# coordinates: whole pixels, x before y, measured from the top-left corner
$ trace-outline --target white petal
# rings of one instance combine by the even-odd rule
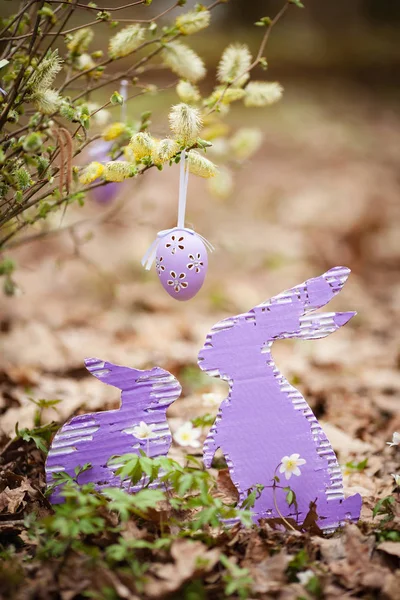
[[[292,473],[289,471],[285,471],[285,476],[286,480],[289,480],[291,477]]]

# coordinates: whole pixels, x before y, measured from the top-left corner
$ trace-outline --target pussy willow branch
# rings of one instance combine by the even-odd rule
[[[120,7],[105,7],[100,10],[106,12],[113,12],[121,10],[142,4],[145,4],[146,0],[137,0],[137,1],[124,5]],[[47,4],[63,4],[70,5],[70,2],[63,0],[47,0]],[[82,8],[89,10],[94,10],[98,12],[100,9],[97,7],[90,6],[77,3],[76,6]]]
[[[0,32],[0,37],[15,23],[20,19],[23,15],[33,4],[37,2],[37,0],[30,0],[30,2],[21,8],[20,12],[16,14],[10,23],[3,28]]]
[[[25,72],[25,66],[21,66],[15,82],[12,89],[10,96],[8,99],[7,104],[0,116],[0,131],[5,123],[10,110],[17,96],[20,83],[21,83]],[[31,40],[28,51],[29,61],[29,65],[32,59],[31,53],[34,45],[38,30],[41,18],[41,16],[37,14]],[[40,8],[42,8],[44,4],[45,0],[40,0]]]
[[[263,56],[265,49],[267,43],[273,27],[274,27],[283,16],[287,10],[291,2],[288,0],[271,21],[266,27],[266,30],[261,41],[259,49],[255,58],[248,68],[235,77],[232,81],[226,84],[225,88],[222,93],[218,100],[210,109],[209,114],[215,111],[222,101],[225,95],[226,91],[230,88],[245,75],[254,69],[260,62]]]
[[[6,245],[8,241],[16,235],[28,225],[31,225],[32,223],[21,222],[16,228],[0,240],[0,252],[9,249],[11,245]],[[57,188],[56,184],[54,187],[47,191],[38,198],[34,199],[26,208],[30,208],[53,193]],[[65,197],[59,199],[52,205],[52,209],[61,206],[64,202],[66,203],[75,196],[77,192],[75,192]],[[82,191],[86,192],[108,184],[111,182],[103,181],[93,183],[85,187]],[[155,167],[155,163],[144,166],[137,174],[137,176],[142,175],[150,169]],[[12,247],[16,247],[25,243],[25,239],[18,240],[12,244]],[[199,147],[196,143],[186,150],[190,150]],[[175,156],[180,155],[180,150]],[[40,218],[35,219],[40,221]]]
[[[46,179],[45,179],[37,182],[30,188],[22,203],[17,205],[12,212],[12,205],[9,211],[3,214],[0,223],[0,227],[5,225],[6,223],[19,214],[30,208],[55,191],[59,187],[55,185],[52,189],[47,191],[41,196],[32,200],[32,202],[27,202],[49,183]],[[101,136],[99,135],[95,135],[82,143],[73,155],[74,158],[82,152],[85,147]],[[49,170],[54,162],[59,156],[61,149],[57,147],[50,158],[49,164],[45,172]],[[129,97],[131,99],[146,94],[148,90],[143,90],[140,92]],[[60,171],[60,167],[53,167],[52,177],[56,177]],[[82,126],[80,124],[72,135],[72,138],[75,138]],[[107,106],[111,102],[107,102],[104,106]],[[171,86],[167,86],[161,90],[166,89]],[[25,222],[23,226],[28,225]],[[148,169],[144,169],[140,173]],[[8,202],[12,202],[11,198]],[[61,202],[64,200],[61,197]]]
[[[159,43],[159,47],[149,54],[145,56],[136,63],[125,73],[120,73],[106,81],[104,80],[97,85],[91,86],[72,100],[74,101],[93,90],[98,89],[121,78],[133,73],[147,62],[148,62],[162,50],[163,46],[163,42],[170,41],[182,35],[178,32],[168,39],[168,34],[164,35],[157,39],[146,42],[139,47],[136,51],[150,44]],[[53,193],[57,188],[57,186],[43,193],[41,196],[37,197],[37,193],[44,187],[48,185],[47,179],[41,179],[32,186],[23,200],[18,206],[10,207],[11,211],[6,211],[6,217],[3,213],[3,225],[11,219],[19,215]],[[58,31],[58,35],[62,35],[64,25],[79,4],[76,0],[73,4],[65,2],[51,2],[54,4],[67,4],[70,9],[67,15]],[[52,168],[52,177],[56,176],[60,169],[52,165],[60,150],[57,147],[51,156],[49,165],[47,169]],[[24,221],[0,242],[0,247],[20,230],[30,224]],[[148,21],[151,22],[178,6],[180,2],[176,2],[155,18]],[[89,73],[82,72],[64,82],[64,88],[74,80]],[[18,133],[23,133],[30,126],[25,126],[7,135],[7,137],[14,136]],[[54,206],[57,206],[70,199],[71,194],[63,198],[60,198]],[[33,45],[35,44],[35,35],[33,35],[28,50],[31,58]],[[218,0],[212,4],[207,8],[211,9],[220,4],[225,0]],[[42,53],[39,62],[43,59],[47,51],[55,41],[56,37],[52,41],[44,53]],[[73,156],[75,156],[80,153],[87,144],[83,143]],[[87,191],[99,185],[105,185],[105,181],[86,188]],[[138,174],[142,174],[154,164],[141,170]],[[81,127],[80,124],[72,136],[75,137]],[[126,6],[126,7],[145,3],[141,1]],[[114,61],[107,58],[106,64]],[[38,123],[37,129],[41,128],[42,124]],[[4,201],[7,203],[12,202],[12,199]],[[115,7],[115,10],[123,8],[121,7]],[[35,24],[38,26],[38,19]],[[39,3],[42,7],[43,2]],[[145,93],[144,91],[137,95]],[[96,65],[96,68],[101,65]]]
[[[149,24],[155,21],[164,16],[174,9],[179,6],[179,0],[171,6],[159,14],[150,19],[118,19],[118,22],[123,23],[134,23]],[[44,34],[44,36],[65,36],[80,30],[85,27],[90,27],[102,23],[109,23],[103,19],[96,19],[96,20],[89,22],[84,25],[77,26],[68,30],[63,31],[59,32],[49,32]],[[30,32],[21,36],[17,36],[3,37],[1,41],[13,41],[30,38],[31,36]],[[80,6],[78,3],[73,6]]]
[[[43,52],[38,62],[37,67],[39,66],[44,59],[47,53],[50,49],[52,45],[57,38],[60,34],[63,28],[69,20],[73,14],[76,4],[77,0],[75,0],[71,5],[69,10],[62,23],[58,31],[56,36]],[[26,96],[27,90],[26,86],[25,89],[19,102],[17,106],[20,106],[23,102]],[[27,84],[33,75],[33,70],[24,83]],[[38,50],[39,45],[42,39],[39,39],[37,43],[36,50]],[[29,54],[31,54],[31,50]]]

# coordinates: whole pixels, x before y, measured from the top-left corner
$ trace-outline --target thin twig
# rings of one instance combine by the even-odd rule
[[[251,71],[259,64],[261,60],[272,29],[286,12],[290,4],[292,3],[288,0],[276,15],[270,22],[266,27],[266,30],[261,41],[259,49],[255,58],[248,68],[239,74],[230,82],[226,85],[224,90],[219,98],[211,108],[209,114],[215,111],[222,101],[225,95],[226,91],[230,88],[245,75]]]

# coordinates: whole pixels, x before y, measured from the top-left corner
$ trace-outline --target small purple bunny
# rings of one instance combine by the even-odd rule
[[[319,518],[318,525],[325,530],[332,530],[347,520],[356,521],[359,517],[361,506],[360,494],[344,499],[341,469],[329,441],[303,396],[286,380],[273,361],[270,348],[275,340],[293,338],[308,340],[322,338],[337,330],[354,316],[355,312],[335,313],[311,313],[329,302],[342,288],[350,272],[346,267],[336,267],[323,274],[276,296],[246,313],[223,320],[213,327],[199,356],[199,366],[211,376],[220,377],[230,383],[229,396],[222,402],[216,420],[209,433],[204,445],[204,464],[209,469],[217,449],[221,448],[228,465],[231,478],[239,493],[240,502],[244,501],[250,488],[258,484],[265,486],[254,505],[254,520],[267,517],[292,517],[302,524],[314,500]],[[289,486],[296,494],[297,508],[288,506],[284,486]],[[280,480],[278,484],[272,482],[276,474]]]
[[[167,454],[172,441],[171,433],[166,418],[167,409],[180,395],[181,387],[173,375],[158,367],[144,371],[112,364],[95,358],[85,359],[85,367],[98,379],[121,390],[121,405],[119,409],[76,416],[66,423],[55,435],[47,458],[46,467],[47,485],[52,484],[52,473],[63,471],[74,477],[74,469],[87,463],[91,463],[91,468],[79,475],[79,484],[93,482],[98,490],[110,487],[119,487],[122,480],[115,474],[118,464],[108,465],[110,457],[131,453],[139,454],[140,449],[151,457]],[[64,501],[57,486],[50,499],[53,504]],[[124,482],[123,486],[134,492],[142,486],[129,486],[129,482]],[[156,480],[150,487],[159,485]]]

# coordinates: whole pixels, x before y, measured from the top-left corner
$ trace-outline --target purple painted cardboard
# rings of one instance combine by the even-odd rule
[[[56,434],[51,445],[46,463],[46,477],[48,486],[52,483],[52,473],[64,471],[73,476],[75,467],[90,463],[93,467],[79,476],[79,484],[93,482],[98,490],[111,487],[121,487],[121,479],[114,473],[119,465],[108,466],[108,462],[111,457],[131,453],[139,454],[140,449],[151,457],[167,454],[172,441],[172,437],[166,418],[167,409],[180,395],[181,387],[173,375],[158,367],[144,371],[116,365],[95,358],[85,359],[85,365],[89,372],[101,381],[122,390],[120,409],[76,416],[66,423]],[[154,426],[154,438],[140,439],[134,436],[133,429],[142,422]],[[64,502],[57,487],[50,499],[52,503]],[[136,486],[129,486],[129,482],[124,482],[123,486],[133,493],[141,488],[142,481]],[[156,487],[159,483],[155,481],[149,487]]]
[[[271,346],[275,340],[293,338],[311,340],[325,337],[346,323],[355,313],[311,313],[329,302],[342,288],[351,270],[344,267],[335,267],[322,275],[286,291],[255,307],[247,313],[223,320],[213,327],[199,356],[199,366],[211,376],[220,377],[230,383],[229,396],[222,402],[216,420],[209,433],[204,445],[204,464],[209,469],[217,448],[221,449],[227,462],[232,480],[238,490],[241,503],[246,497],[249,489],[258,484],[266,486],[254,505],[254,519],[288,517],[295,518],[299,524],[303,522],[311,503],[316,500],[319,526],[325,530],[333,530],[346,520],[355,521],[360,517],[361,497],[357,494],[345,499],[341,470],[332,447],[316,418],[300,392],[286,380],[273,361]],[[300,467],[300,476],[292,475],[288,482],[278,470],[282,457],[298,453],[307,462]],[[290,486],[297,496],[298,512],[288,506],[283,489],[271,489],[275,473],[280,477],[280,486]]]

